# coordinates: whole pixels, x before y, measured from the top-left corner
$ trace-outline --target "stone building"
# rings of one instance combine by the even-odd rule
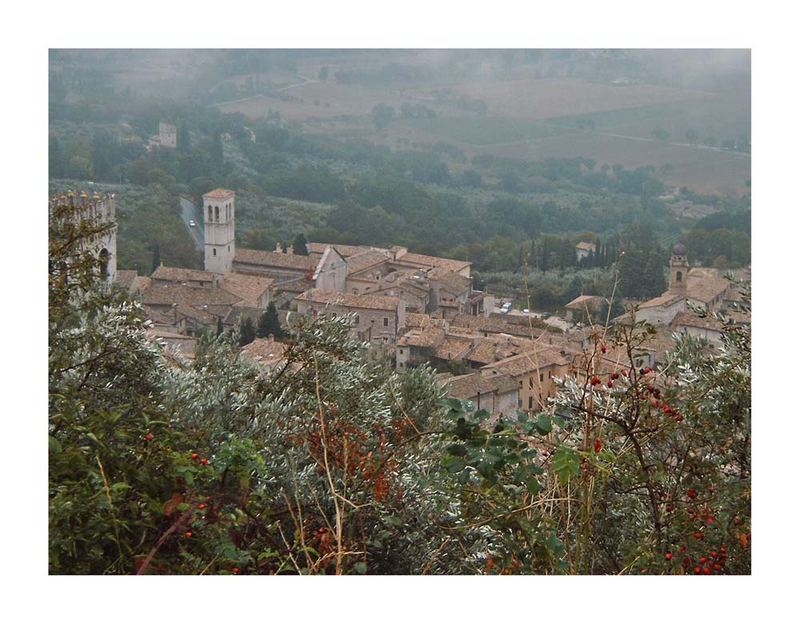
[[[96,192],[91,195],[85,191],[77,193],[70,191],[62,195],[51,197],[49,201],[49,214],[51,219],[55,207],[66,205],[73,209],[70,218],[78,225],[88,225],[97,230],[97,234],[83,239],[84,250],[90,253],[100,261],[100,270],[106,282],[111,283],[117,280],[117,231],[115,195],[110,193],[102,195]]]
[[[483,367],[480,371],[487,375],[506,375],[512,378],[518,385],[518,408],[524,410],[535,410],[547,408],[547,399],[554,396],[558,392],[554,379],[566,377],[570,370],[570,360],[565,354],[558,350],[545,348],[540,348],[535,350],[508,358]]]
[[[369,294],[361,295],[323,291],[318,289],[310,289],[297,297],[295,301],[298,313],[309,316],[314,316],[329,312],[341,315],[354,313],[353,334],[361,340],[394,346],[400,329],[405,326],[405,304],[401,298]]]
[[[177,129],[175,125],[164,121],[159,121],[159,132],[158,137],[160,146],[170,148],[177,148]]]
[[[223,274],[231,271],[236,253],[235,238],[235,192],[225,189],[217,188],[203,195],[203,208],[205,235],[205,270],[209,272]]]
[[[445,378],[443,384],[449,397],[472,402],[476,409],[484,409],[493,417],[514,417],[519,403],[519,394],[518,383],[507,375],[502,374],[496,375],[489,371],[478,371],[469,374]]]
[[[576,253],[576,259],[578,263],[582,260],[596,253],[596,247],[595,243],[585,241],[581,241],[575,245]]]
[[[565,305],[565,317],[567,321],[574,322],[592,323],[594,321],[599,321],[598,315],[601,311],[603,306],[604,298],[599,296],[585,295],[580,295]]]
[[[726,302],[736,298],[737,294],[737,286],[721,276],[717,270],[712,268],[690,267],[685,247],[682,243],[677,243],[673,248],[670,260],[670,274],[668,290],[658,297],[649,300],[639,305],[639,310],[636,315],[636,320],[645,320],[656,326],[660,325],[669,326],[678,315],[688,310],[687,302],[709,312],[715,312],[724,309]],[[614,320],[625,322],[627,315],[623,315]]]

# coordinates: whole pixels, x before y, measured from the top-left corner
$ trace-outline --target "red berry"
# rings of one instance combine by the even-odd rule
[[[706,522],[709,524],[713,523],[714,519],[713,516],[709,516],[706,518]]]
[[[598,438],[594,440],[594,449],[596,453],[599,453],[602,449],[602,440]]]
[[[190,538],[191,538],[193,534],[191,530],[184,532],[185,537]]]
[[[715,563],[713,566],[714,570],[719,571],[721,570],[721,566],[719,563]]]
[[[694,531],[693,537],[697,540],[702,540],[703,538],[703,533],[700,531],[696,531],[695,533]]]
[[[712,558],[716,558],[717,556],[717,552],[716,550],[712,550],[710,553],[710,555]]]
[[[703,573],[706,574],[710,574],[710,568],[706,566],[707,567],[703,567]]]
[[[206,458],[202,458],[200,461],[200,462],[202,465],[206,465],[208,464],[208,460]]]
[[[607,383],[607,385],[609,388],[613,387],[613,380],[609,380]]]
[[[665,552],[665,559],[670,560],[673,558],[673,554],[671,552],[667,552],[666,554]]]
[[[153,440],[154,439],[154,435],[150,432],[148,432],[144,437],[145,440],[148,441],[148,442]]]
[[[611,375],[611,379],[615,380],[619,378],[619,373],[615,372]]]
[[[201,510],[205,509],[206,505],[203,503],[201,503],[197,505],[197,509]]]
[[[645,375],[650,373],[652,372],[652,368],[648,367],[645,367],[643,372]]]
[[[195,460],[198,459],[199,456],[198,453],[192,453],[191,455],[191,459]]]
[[[699,566],[695,566],[694,569],[694,573],[696,574],[700,574],[702,570],[701,569]]]
[[[593,386],[597,385],[601,383],[601,381],[598,376],[593,376],[591,379],[591,385]]]
[[[236,567],[234,567],[230,569],[233,574],[237,574],[240,572],[240,568]]]
[[[707,562],[707,558],[705,556],[701,556],[699,559],[699,561],[702,565],[703,564]]]
[[[693,488],[691,488],[687,490],[687,496],[692,499],[696,498],[697,494],[697,491]]]
[[[600,348],[602,353],[604,354],[607,352],[607,348],[605,344],[601,344],[601,346]]]

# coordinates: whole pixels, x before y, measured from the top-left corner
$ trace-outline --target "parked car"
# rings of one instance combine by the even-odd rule
[[[196,223],[195,221],[190,219],[188,222],[189,226],[192,227],[196,227]]]

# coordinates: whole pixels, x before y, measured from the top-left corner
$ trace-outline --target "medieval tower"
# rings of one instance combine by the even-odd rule
[[[686,253],[686,249],[683,244],[679,242],[673,248],[670,263],[669,291],[674,292],[686,292],[687,281],[689,270],[688,258]]]
[[[82,241],[82,251],[90,253],[100,261],[100,267],[101,275],[106,282],[115,282],[117,275],[117,227],[115,209],[115,196],[110,193],[106,194],[68,191],[65,195],[51,197],[49,203],[51,216],[58,205],[70,207],[70,218],[76,225],[90,228],[94,233],[85,237]]]
[[[217,273],[227,273],[231,270],[235,253],[235,195],[234,191],[218,188],[203,195],[203,203],[205,242],[205,271]]]

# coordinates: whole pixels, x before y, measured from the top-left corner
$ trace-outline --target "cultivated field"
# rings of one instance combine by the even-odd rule
[[[670,165],[660,174],[665,182],[705,192],[726,193],[746,192],[745,181],[750,178],[750,155],[704,146],[706,139],[715,144],[750,136],[750,105],[747,97],[704,90],[641,84],[618,85],[575,78],[540,78],[524,72],[513,72],[504,78],[484,78],[458,82],[442,79],[439,83],[370,85],[342,84],[335,80],[336,69],[359,67],[352,59],[339,58],[340,66],[330,63],[328,81],[318,81],[319,65],[302,66],[293,82],[284,74],[280,78],[286,86],[271,95],[262,95],[219,104],[221,111],[242,113],[252,119],[263,117],[271,110],[279,112],[284,119],[305,124],[309,130],[344,137],[358,137],[394,147],[418,147],[446,141],[470,156],[484,154],[527,159],[586,157],[611,165],[618,163],[628,167]],[[376,130],[369,115],[373,107],[381,102],[397,109],[404,103],[422,104],[437,114],[433,119],[395,119],[387,128]],[[464,109],[459,102],[478,100],[486,104],[488,112],[482,116]],[[658,128],[668,133],[666,139],[656,139],[652,133]],[[690,129],[696,135],[691,144],[686,134]]]

